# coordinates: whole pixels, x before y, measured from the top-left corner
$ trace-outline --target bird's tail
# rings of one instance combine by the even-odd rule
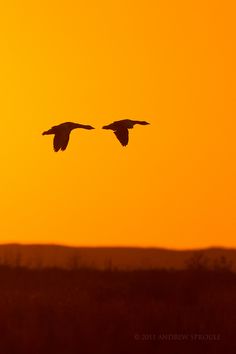
[[[55,134],[51,131],[53,130],[51,129],[47,131],[44,131],[42,134],[42,135],[46,135]]]

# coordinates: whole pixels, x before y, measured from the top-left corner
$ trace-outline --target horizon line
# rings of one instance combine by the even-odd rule
[[[155,246],[149,245],[151,246],[129,245],[75,245],[59,243],[52,243],[54,242],[46,243],[35,243],[15,242],[0,242],[0,246],[47,246],[54,247],[71,248],[75,248],[98,249],[132,249],[153,250],[157,250],[174,251],[178,252],[195,251],[200,251],[216,249],[227,250],[236,250],[236,247],[230,247],[217,245],[213,245],[204,247],[188,248],[174,248]]]

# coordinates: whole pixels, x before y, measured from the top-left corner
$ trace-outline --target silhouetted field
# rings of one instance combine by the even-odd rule
[[[158,353],[185,354],[204,353],[234,353],[236,348],[235,330],[236,326],[236,274],[223,267],[210,270],[200,266],[194,267],[193,263],[187,270],[149,270],[123,271],[80,269],[74,270],[48,269],[34,270],[19,268],[0,267],[0,353],[6,354],[77,353],[87,354]]]

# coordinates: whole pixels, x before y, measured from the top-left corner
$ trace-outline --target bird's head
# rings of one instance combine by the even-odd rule
[[[95,128],[89,125],[84,125],[83,128],[85,129],[92,130],[90,129],[95,129]]]
[[[145,121],[140,121],[139,124],[144,125],[148,125],[151,124]]]

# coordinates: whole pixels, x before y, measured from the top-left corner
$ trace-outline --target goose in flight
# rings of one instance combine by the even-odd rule
[[[79,124],[71,122],[67,122],[53,127],[47,131],[43,132],[42,135],[47,135],[54,134],[54,139],[53,143],[54,151],[57,152],[60,150],[64,151],[67,147],[69,140],[70,134],[73,129],[80,128],[86,129],[91,130],[89,129],[94,129],[92,126],[88,125]]]
[[[125,120],[116,121],[107,126],[103,126],[103,129],[108,129],[113,130],[113,131],[117,138],[123,146],[126,146],[128,144],[129,138],[129,134],[128,129],[132,129],[135,124],[146,125],[151,124],[145,121],[135,121],[127,119],[123,119]]]

